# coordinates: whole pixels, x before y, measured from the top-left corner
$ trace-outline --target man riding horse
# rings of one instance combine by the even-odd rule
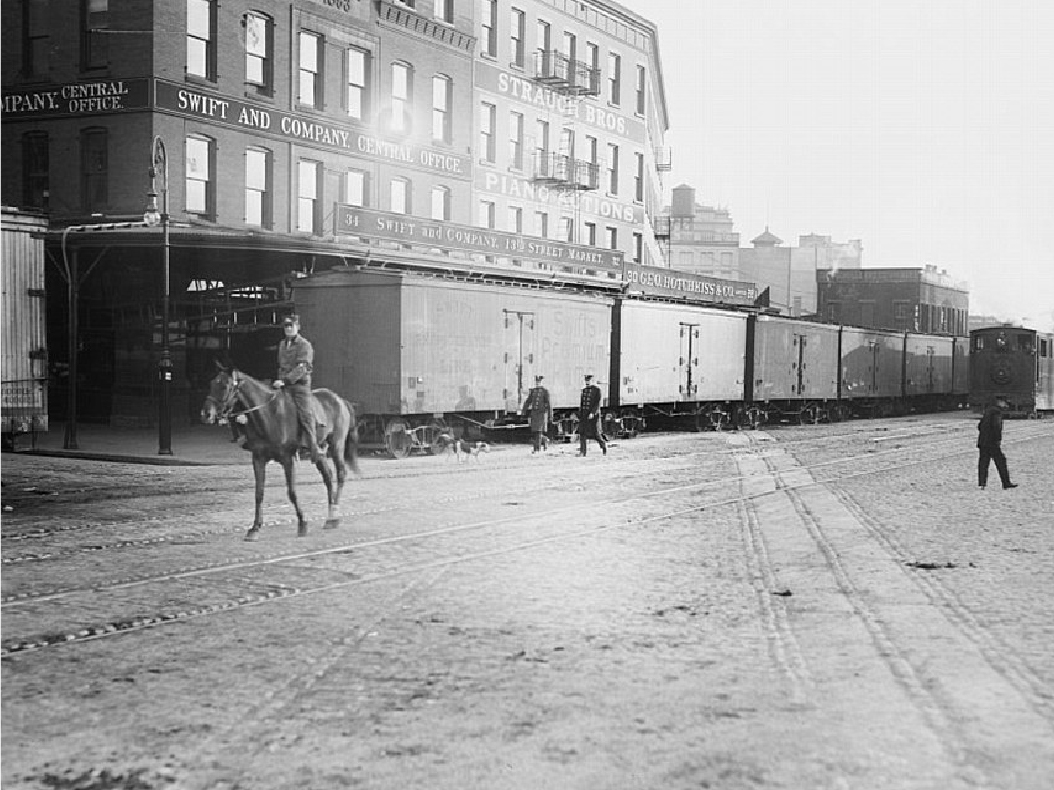
[[[311,378],[313,367],[313,345],[300,334],[300,325],[299,316],[289,315],[283,321],[284,340],[279,343],[277,355],[278,369],[278,376],[272,384],[275,389],[285,388],[292,398],[296,406],[298,422],[313,463],[318,463],[322,458],[322,453],[316,433],[316,418],[312,403]],[[324,441],[324,427],[318,426],[319,436]]]

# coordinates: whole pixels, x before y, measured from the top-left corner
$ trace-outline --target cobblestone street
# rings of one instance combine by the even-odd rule
[[[1054,489],[1051,478],[1054,420],[1007,422],[1004,444],[1017,490],[976,487],[975,418],[942,415],[731,433],[647,434],[579,459],[567,444],[533,456],[527,446],[504,446],[460,464],[452,455],[391,461],[368,458],[344,489],[341,527],[324,531],[325,493],[314,468],[298,466],[300,500],[311,521],[311,535],[300,540],[278,467],[270,467],[261,541],[243,542],[253,508],[251,464],[161,467],[22,454],[3,456],[3,784],[5,788],[240,788],[582,789],[608,788],[1042,790],[1054,775]]]

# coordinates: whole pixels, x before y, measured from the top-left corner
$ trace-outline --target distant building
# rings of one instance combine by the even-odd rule
[[[695,203],[695,190],[691,186],[683,184],[672,189],[669,211],[669,261],[672,268],[682,271],[733,280],[740,279],[738,263],[739,235],[733,228],[733,222],[727,209],[711,207]]]
[[[783,242],[766,227],[765,231],[751,241],[753,248],[744,248],[739,251],[739,278],[756,282],[761,289],[769,288],[771,305],[794,317],[817,313],[816,275],[817,271],[834,271],[844,269],[860,269],[862,261],[862,244],[860,240],[851,240],[845,243],[832,242],[831,237],[812,234],[799,236],[799,247],[782,247]]]
[[[969,291],[966,283],[955,281],[944,271],[930,264],[920,268],[891,268],[818,270],[816,276],[818,312],[823,321],[871,328],[966,336],[968,332]]]

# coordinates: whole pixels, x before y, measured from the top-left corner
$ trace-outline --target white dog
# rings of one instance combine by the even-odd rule
[[[443,446],[451,448],[454,456],[459,464],[462,463],[463,457],[470,462],[474,457],[478,462],[480,454],[489,452],[489,444],[482,441],[470,442],[460,439],[456,439],[449,434],[443,434],[439,437],[439,441]]]

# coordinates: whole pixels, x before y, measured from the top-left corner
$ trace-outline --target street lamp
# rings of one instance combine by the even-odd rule
[[[156,134],[153,139],[150,174],[151,184],[147,207],[142,217],[148,226],[155,227],[160,224],[162,228],[163,262],[162,346],[159,364],[160,397],[159,414],[159,455],[172,455],[171,442],[171,404],[170,395],[173,367],[169,348],[170,294],[170,258],[168,192],[168,164],[164,141]],[[157,176],[161,176],[161,188],[162,204],[159,212],[155,185]]]

